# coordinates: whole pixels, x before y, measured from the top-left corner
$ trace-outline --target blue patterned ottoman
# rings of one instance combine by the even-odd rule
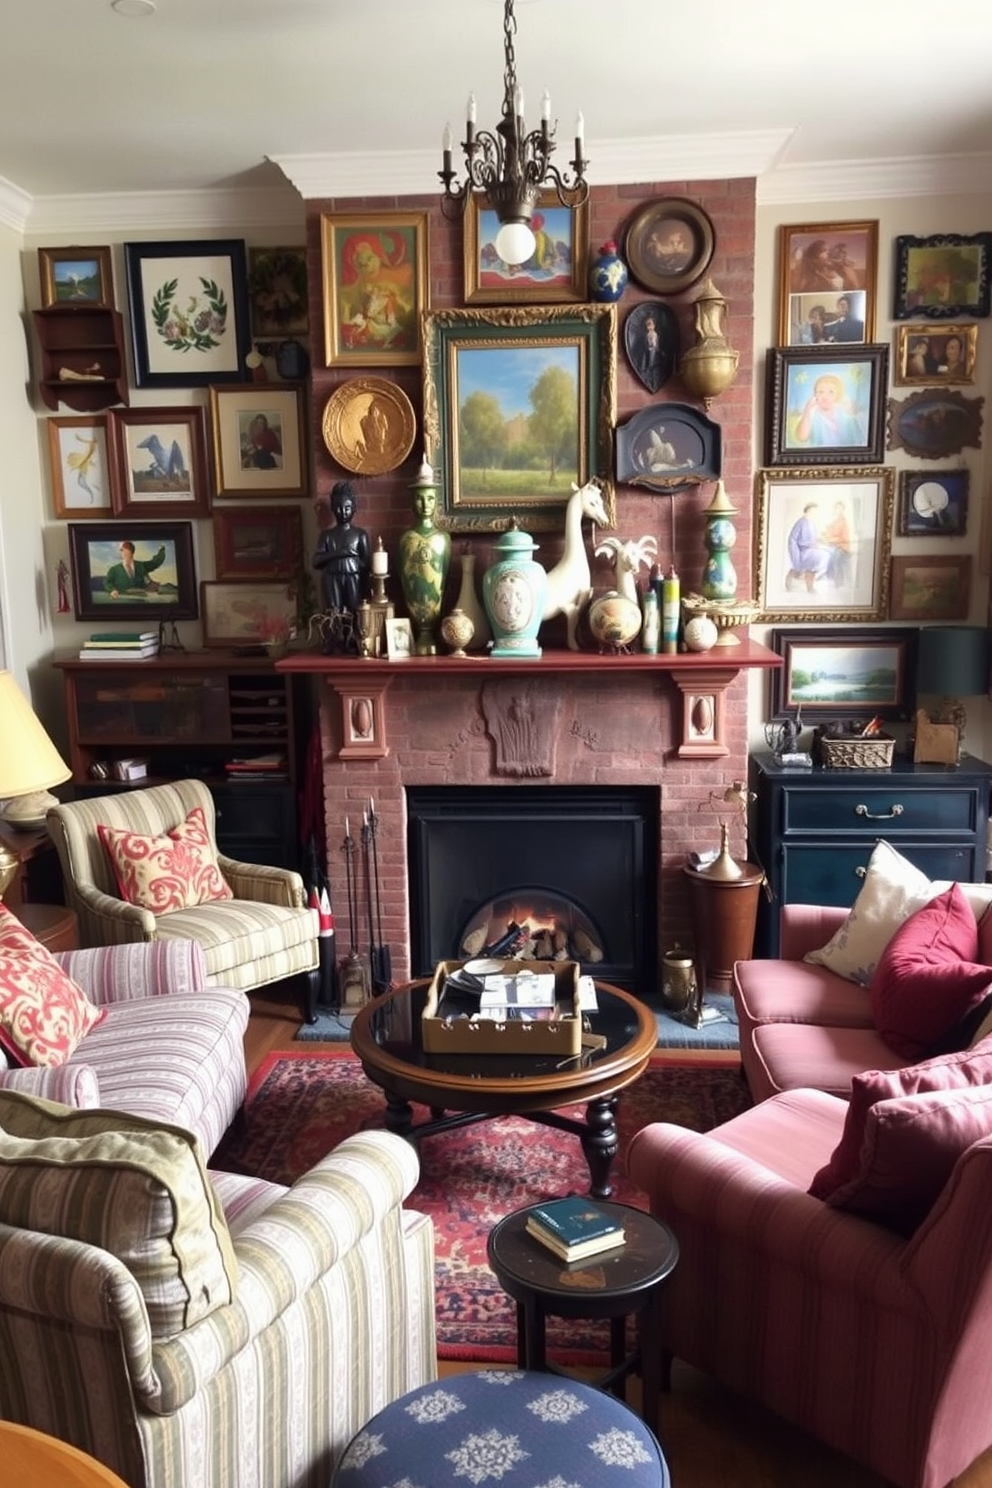
[[[669,1488],[669,1473],[656,1439],[635,1413],[614,1397],[588,1385],[540,1372],[505,1370],[487,1370],[451,1376],[409,1392],[376,1415],[349,1443],[333,1477],[332,1488],[495,1488],[647,1488]]]

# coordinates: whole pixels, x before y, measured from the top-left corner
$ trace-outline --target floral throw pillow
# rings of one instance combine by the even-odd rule
[[[0,1045],[17,1064],[54,1067],[65,1063],[83,1036],[103,1018],[105,1010],[93,1005],[48,950],[6,909],[0,905]]]
[[[152,836],[98,824],[98,833],[109,855],[121,897],[128,902],[158,915],[208,902],[230,899],[234,895],[221,873],[202,807],[194,807],[185,822],[161,836]]]

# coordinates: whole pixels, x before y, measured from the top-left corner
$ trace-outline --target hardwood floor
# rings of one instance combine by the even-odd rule
[[[676,1362],[671,1391],[663,1397],[661,1438],[674,1488],[887,1488],[884,1480],[733,1393],[701,1373]],[[301,1019],[296,1001],[277,988],[250,994],[252,1011],[245,1042],[249,1074],[269,1053],[300,1048],[293,1040]],[[992,1488],[992,1449],[956,1480],[952,1488]],[[439,1373],[443,1377],[486,1366],[439,1360]],[[635,1380],[630,1391],[630,1402],[636,1406],[639,1383]]]

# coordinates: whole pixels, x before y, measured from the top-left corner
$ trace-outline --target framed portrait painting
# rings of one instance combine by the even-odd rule
[[[245,374],[245,359],[251,349],[245,244],[241,240],[219,240],[124,243],[135,379],[137,387],[160,388],[203,387],[216,382],[240,382]]]
[[[260,339],[305,336],[309,328],[307,263],[305,247],[290,248],[252,248],[248,249],[249,265],[249,293],[251,325],[254,336]]]
[[[421,314],[429,307],[428,244],[428,212],[323,213],[321,217],[321,246],[324,305],[325,359],[327,366],[418,365],[421,359]]]
[[[77,519],[104,519],[111,516],[110,477],[107,442],[107,416],[57,416],[47,420],[52,488],[55,516]]]
[[[463,233],[465,304],[581,301],[587,298],[586,282],[589,248],[589,203],[570,208],[559,203],[554,191],[542,192],[530,224],[536,240],[532,257],[524,264],[505,264],[494,245],[501,224],[496,214],[477,193],[466,203]]]
[[[873,341],[875,326],[878,220],[848,222],[786,225],[779,228],[779,283],[778,340],[780,345],[863,344]]]
[[[939,470],[931,472],[901,471],[899,477],[898,535],[908,537],[964,536],[966,532],[970,472],[964,468],[955,470]]]
[[[429,311],[424,318],[424,431],[428,457],[434,466],[439,490],[439,511],[446,526],[455,531],[501,530],[513,516],[529,530],[558,528],[573,487],[597,477],[613,523],[612,438],[616,406],[617,320],[612,304]]]
[[[878,715],[887,719],[908,718],[913,705],[917,634],[916,629],[874,628],[867,630],[838,630],[786,629],[772,631],[771,648],[783,658],[783,667],[771,674],[771,712],[774,719],[792,716],[799,710],[807,723]]]
[[[937,234],[926,237],[899,235],[895,241],[895,293],[894,316],[896,320],[980,318],[990,314],[990,254],[992,250],[992,232],[985,231],[970,235]]]
[[[209,388],[213,443],[215,494],[219,497],[299,497],[307,494],[309,488],[305,433],[304,389],[300,384],[254,383]]]
[[[213,512],[213,523],[216,575],[219,580],[237,580],[253,578],[297,578],[301,572],[303,560],[303,537],[301,511],[297,506],[273,507],[252,506],[243,508],[229,508]]]
[[[38,249],[41,285],[42,307],[65,306],[115,307],[111,250],[109,246],[68,247],[44,247]]]
[[[916,323],[896,327],[896,355],[893,381],[896,386],[974,384],[978,336],[978,326],[969,323],[932,325]]]
[[[761,621],[872,621],[885,617],[889,574],[888,564],[894,499],[894,472],[886,466],[828,470],[760,471],[757,478],[754,538],[756,587]]]
[[[629,365],[640,382],[653,396],[671,378],[678,364],[680,347],[680,337],[678,320],[672,307],[661,301],[642,301],[632,308],[625,318],[623,329],[624,348]]]
[[[148,624],[196,618],[198,611],[191,522],[124,522],[116,521],[85,526],[71,522],[68,527],[76,620],[133,620]]]
[[[203,517],[210,512],[210,495],[207,472],[205,421],[203,409],[192,406],[168,408],[131,407],[111,410],[108,415],[108,442],[111,473],[111,505],[115,515],[133,517]]]
[[[861,347],[827,346],[771,349],[768,354],[768,399],[767,464],[774,466],[881,462],[884,448],[884,401],[888,372],[888,346],[879,344]]]
[[[890,618],[897,620],[932,622],[967,619],[969,611],[972,561],[971,555],[933,553],[919,556],[899,555],[892,558]]]

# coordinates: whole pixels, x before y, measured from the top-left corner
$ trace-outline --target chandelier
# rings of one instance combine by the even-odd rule
[[[457,184],[452,163],[453,138],[450,124],[445,127],[443,139],[443,168],[438,174],[444,185],[441,210],[450,221],[462,216],[471,193],[482,191],[501,224],[495,240],[495,249],[505,264],[523,264],[532,256],[537,242],[529,224],[543,188],[553,187],[562,205],[573,207],[584,203],[590,191],[584,174],[588,162],[583,158],[584,124],[581,112],[576,119],[571,178],[550,162],[555,148],[555,133],[550,124],[551,102],[547,89],[543,95],[540,128],[525,132],[523,89],[517,84],[513,38],[517,27],[512,0],[504,0],[504,92],[502,116],[494,130],[476,130],[476,100],[471,93],[467,105],[466,136],[462,144],[466,165],[466,180]]]

